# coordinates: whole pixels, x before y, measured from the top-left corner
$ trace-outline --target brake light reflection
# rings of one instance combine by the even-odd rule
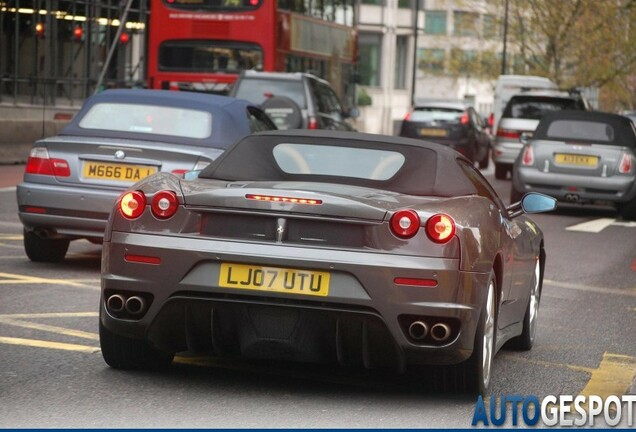
[[[309,199],[292,197],[278,196],[260,195],[252,194],[248,194],[244,197],[251,200],[263,201],[276,202],[281,202],[299,204],[318,205],[322,204],[322,200]]]

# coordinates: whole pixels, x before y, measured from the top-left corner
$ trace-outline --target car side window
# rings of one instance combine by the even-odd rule
[[[247,107],[247,114],[249,122],[251,132],[257,132],[278,129],[275,125],[267,115],[262,111],[254,107]]]

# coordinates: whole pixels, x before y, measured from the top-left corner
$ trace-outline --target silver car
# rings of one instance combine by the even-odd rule
[[[249,102],[227,97],[193,93],[155,90],[122,90],[106,90],[88,99],[75,117],[58,135],[37,141],[32,147],[26,166],[23,182],[17,186],[17,199],[20,219],[24,226],[24,247],[27,255],[32,261],[55,262],[64,259],[71,240],[84,238],[94,242],[101,242],[108,216],[117,197],[127,187],[149,175],[159,172],[183,173],[195,169],[202,169],[215,159],[234,141],[254,131],[277,129],[261,109]]]
[[[512,171],[512,166],[522,147],[519,138],[522,133],[532,134],[544,114],[549,112],[568,109],[573,110],[589,110],[590,106],[580,94],[547,90],[543,91],[529,91],[518,94],[510,98],[503,112],[493,139],[492,159],[495,165],[495,179],[506,179],[508,172]]]
[[[556,200],[539,194],[528,194],[522,202],[506,208],[490,185],[469,160],[445,146],[420,140],[338,131],[290,131],[255,133],[236,143],[193,180],[159,172],[128,189],[114,206],[105,235],[101,273],[100,336],[101,352],[107,364],[118,369],[169,366],[176,352],[184,351],[253,358],[328,363],[369,368],[392,367],[399,372],[414,364],[446,365],[446,371],[438,376],[444,389],[458,391],[486,391],[491,381],[493,356],[507,342],[527,351],[534,343],[545,259],[544,238],[538,225],[521,213],[552,210]]]
[[[599,112],[569,111],[561,111],[545,115],[540,122],[531,140],[527,141],[514,166],[512,183],[511,202],[519,201],[524,193],[532,191],[548,194],[561,201],[573,203],[607,203],[615,205],[626,219],[636,219],[636,128],[630,119],[616,114]]]

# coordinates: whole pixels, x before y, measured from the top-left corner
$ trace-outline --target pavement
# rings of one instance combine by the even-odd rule
[[[7,164],[1,165],[0,163],[0,189],[15,186],[22,181],[23,176],[25,168],[25,164]]]

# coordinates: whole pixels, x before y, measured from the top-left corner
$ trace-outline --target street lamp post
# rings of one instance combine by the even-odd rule
[[[418,15],[420,7],[420,0],[413,0],[413,25],[412,29],[413,33],[413,59],[412,57],[413,64],[412,71],[411,94],[411,105],[415,107],[415,89],[416,85],[417,65],[417,50],[418,28]]]
[[[505,0],[504,5],[504,19],[503,38],[502,61],[501,72],[502,76],[506,74],[506,63],[507,43],[508,21],[508,16],[509,0]]]

